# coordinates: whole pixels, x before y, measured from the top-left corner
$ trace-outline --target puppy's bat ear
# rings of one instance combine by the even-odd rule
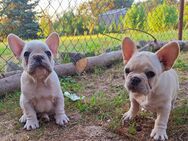
[[[56,32],[52,32],[48,37],[46,40],[46,43],[51,51],[52,51],[52,52],[55,56],[57,53],[57,49],[59,45],[59,36]]]
[[[164,70],[168,70],[172,68],[173,65],[179,54],[180,50],[180,48],[177,42],[171,42],[169,43],[164,46],[159,50],[156,53],[156,54],[158,57],[160,61],[161,62],[162,62],[164,66]]]
[[[25,45],[25,42],[16,35],[11,33],[12,34],[9,34],[7,38],[8,42],[8,44],[14,54],[17,58],[19,58],[23,49]]]
[[[122,50],[123,60],[125,64],[126,64],[135,52],[137,52],[137,49],[135,44],[129,37],[125,37],[123,40],[122,45]]]

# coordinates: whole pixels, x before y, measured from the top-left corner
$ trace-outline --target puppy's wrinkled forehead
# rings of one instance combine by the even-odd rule
[[[43,52],[50,49],[48,47],[45,43],[41,42],[43,41],[34,40],[32,41],[31,41],[27,43],[26,43],[25,47],[25,51],[35,52],[39,52],[37,53],[42,52]]]
[[[137,72],[143,72],[147,70],[151,70],[156,69],[155,71],[159,71],[160,72],[162,68],[161,69],[161,65],[157,57],[154,53],[150,52],[146,52],[142,51],[144,52],[139,52],[134,54],[128,62],[126,66],[127,67]]]

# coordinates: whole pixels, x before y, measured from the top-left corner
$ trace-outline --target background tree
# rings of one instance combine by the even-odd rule
[[[54,27],[56,31],[57,31],[62,35],[73,35],[74,31],[74,20],[75,16],[73,12],[71,11],[69,11],[65,13],[64,12],[63,16],[59,17],[55,23],[54,22]]]
[[[184,19],[183,23],[184,25],[184,29],[187,29],[188,27],[188,4],[186,4],[184,8],[184,16],[183,21]]]
[[[98,20],[99,15],[114,8],[114,2],[110,0],[111,1],[107,0],[93,0],[91,1],[82,3],[78,8],[77,11],[77,15],[82,17],[83,21],[83,26],[84,26],[86,30],[88,30],[91,35],[94,31],[95,30],[96,32],[96,29],[100,29],[102,28],[98,26],[99,21]]]
[[[177,25],[178,17],[178,12],[175,6],[173,5],[168,5],[165,3],[160,5],[159,5],[154,9],[152,11],[148,13],[148,17],[147,21],[149,28],[150,31],[155,32],[163,31],[172,29]]]
[[[147,13],[151,11],[156,7],[161,4],[163,4],[163,0],[148,0],[146,1],[145,1],[137,3],[138,4],[142,4],[143,5],[145,10]]]
[[[35,38],[39,37],[37,35],[39,28],[38,22],[36,20],[36,16],[35,18],[36,12],[32,10],[38,5],[39,0],[32,1],[30,0],[2,0],[0,3],[1,4],[3,8],[0,11],[0,16],[6,19],[6,22],[3,23],[1,28],[6,28],[6,35],[7,35],[11,32],[12,32],[23,38]]]
[[[85,31],[83,21],[82,17],[75,15],[74,20],[74,35],[83,35],[84,33],[84,29]]]
[[[137,4],[139,5],[134,4],[127,12],[124,18],[124,29],[129,28],[144,29],[144,26],[146,18],[146,13],[143,5],[141,4]]]
[[[39,20],[39,24],[40,30],[38,33],[39,36],[43,37],[47,37],[53,30],[53,26],[50,15],[46,12],[44,12],[41,16]]]
[[[71,11],[67,11],[67,12],[62,15],[64,16],[59,17],[54,23],[54,27],[55,31],[56,31],[62,35],[76,35],[83,34],[84,32],[84,28],[83,21],[82,17],[76,15]]]

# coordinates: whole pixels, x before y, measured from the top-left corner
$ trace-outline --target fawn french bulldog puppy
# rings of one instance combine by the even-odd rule
[[[128,91],[131,104],[130,109],[123,116],[123,123],[128,120],[134,118],[141,107],[152,112],[157,113],[157,119],[155,120],[155,124],[150,136],[156,140],[163,140],[168,139],[166,132],[169,115],[171,110],[174,106],[175,101],[177,94],[179,88],[178,77],[176,73],[172,68],[173,65],[180,52],[179,45],[175,42],[171,42],[167,44],[155,53],[150,52],[146,51],[138,52],[138,51],[134,43],[130,38],[126,37],[123,41],[122,46],[122,50],[123,58],[125,65],[124,72],[125,78],[125,82],[124,86]]]
[[[69,120],[65,113],[64,106],[64,99],[57,74],[54,70],[54,63],[53,56],[56,55],[59,44],[59,37],[57,33],[53,32],[48,37],[45,42],[34,40],[27,42],[25,42],[17,36],[13,34],[9,34],[7,38],[8,38],[8,44],[12,51],[16,57],[22,60],[23,72],[21,76],[21,89],[20,104],[23,114],[19,120],[21,123],[25,123],[24,128],[28,130],[39,128],[39,122],[37,118],[37,113],[41,113],[43,117],[49,120],[48,114],[54,114],[55,118],[57,124],[62,125],[66,124]]]

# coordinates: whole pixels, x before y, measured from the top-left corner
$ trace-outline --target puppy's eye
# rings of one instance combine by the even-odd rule
[[[31,52],[25,51],[24,53],[24,57],[29,57],[30,53]]]
[[[51,58],[51,52],[49,51],[45,51],[45,52],[49,58],[50,56]]]
[[[155,73],[153,71],[149,71],[145,73],[147,77],[147,78],[151,78],[155,76]]]
[[[130,69],[128,68],[126,68],[125,71],[126,74],[129,74],[130,73]]]

